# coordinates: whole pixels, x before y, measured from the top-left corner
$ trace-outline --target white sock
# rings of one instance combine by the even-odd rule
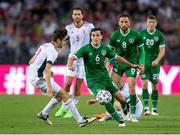
[[[73,99],[74,104],[77,105],[79,100],[80,96],[74,96]]]
[[[83,118],[82,117],[79,113],[74,103],[70,98],[68,101],[63,104],[70,110],[73,115],[73,116],[76,120],[79,124],[81,122]]]
[[[64,102],[62,102],[61,107],[61,109],[67,109],[67,108],[64,104]]]
[[[66,105],[64,105],[64,102],[62,102],[61,107],[61,109],[66,109],[67,110],[68,109]],[[73,96],[69,94],[68,94],[71,98]]]
[[[59,102],[59,100],[54,97],[53,97],[45,107],[42,111],[43,116],[44,115],[48,115],[49,111],[54,107],[55,107],[55,104],[56,106]]]

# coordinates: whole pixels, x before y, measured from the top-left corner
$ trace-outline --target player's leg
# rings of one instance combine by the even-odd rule
[[[77,77],[76,81],[74,94],[73,99],[74,103],[77,105],[78,102],[80,97],[81,91],[81,86],[85,77],[85,73],[84,66],[83,65],[79,65],[78,67],[77,65],[77,73],[76,77]]]
[[[150,115],[149,103],[149,99],[148,86],[148,81],[150,78],[150,72],[148,71],[148,67],[149,66],[145,65],[145,70],[143,74],[141,75],[142,83],[142,96],[144,108],[144,115]]]
[[[125,70],[126,75],[127,79],[128,86],[130,95],[130,107],[131,115],[132,119],[131,117],[132,122],[138,122],[138,121],[135,116],[136,106],[136,93],[135,89],[136,81],[137,70],[135,68],[131,68],[127,67]]]
[[[122,84],[123,86],[122,76],[123,72],[123,68],[124,66],[123,65],[115,64],[113,68],[112,76],[111,74],[112,79],[118,87],[119,88],[121,89]],[[126,104],[123,102],[121,102],[121,108],[124,110],[126,110]]]
[[[46,115],[48,116],[49,111],[58,103],[62,100],[64,102],[64,106],[70,110],[73,116],[76,120],[79,125],[80,126],[82,127],[88,124],[89,123],[93,122],[96,119],[94,118],[83,118],[78,111],[74,103],[70,98],[66,92],[64,92],[58,84],[52,80],[51,82],[53,89],[53,94],[55,95],[46,106],[42,111],[41,113],[45,116]]]
[[[158,98],[158,91],[157,84],[153,83],[152,84],[152,93],[151,97],[152,101],[152,109],[151,114],[154,115],[159,115],[157,110]]]
[[[151,97],[152,101],[152,110],[151,114],[154,115],[159,115],[157,111],[158,97],[158,85],[159,77],[160,69],[160,65],[159,65],[155,67],[152,67],[151,69],[151,73],[152,75],[150,81],[151,79],[152,87],[152,93]]]
[[[120,91],[118,87],[114,82],[115,81],[109,80],[109,82],[106,82],[106,85],[108,85],[107,88],[112,94],[113,92],[113,95],[119,102],[125,106],[126,102],[125,98]]]
[[[72,99],[75,105],[77,105],[80,95],[80,91],[81,85],[83,81],[83,79],[78,79],[77,77],[75,87],[74,96],[72,96]],[[70,110],[68,110],[64,116],[64,118],[71,118],[72,116],[72,114]],[[62,107],[61,106],[61,108],[62,108]]]
[[[81,91],[81,86],[84,78],[85,76],[84,66],[78,65],[76,65],[76,71],[74,72],[76,72],[75,76],[76,76],[75,86],[74,93],[72,97],[72,99],[75,104],[76,106],[78,102],[80,97],[81,92],[80,89]],[[66,114],[65,113],[64,118],[71,118],[72,117],[72,113],[68,110]]]
[[[113,105],[114,101],[114,99],[112,99],[112,102],[107,104],[105,104],[105,107],[108,113],[118,122],[120,127],[124,127],[125,125],[123,118],[121,117],[120,116],[117,112]],[[89,88],[93,94],[94,95],[96,96],[99,90],[108,89],[106,88],[104,83],[100,84],[99,83],[95,84],[95,83],[91,85],[93,86],[89,86]]]
[[[74,102],[77,106],[81,93],[81,86],[83,82],[83,79],[77,78],[76,81],[74,94],[73,99]]]
[[[55,82],[53,82],[55,81],[51,79],[51,83],[53,91],[53,95],[54,95],[52,98],[40,113],[37,114],[37,117],[44,120],[48,125],[52,125],[52,123],[50,119],[49,118],[49,111],[57,105],[61,100],[62,99],[56,96],[60,90],[62,88]],[[38,88],[45,94],[46,94],[47,88],[45,80],[39,80],[39,83],[38,81],[36,87],[37,85],[37,89]]]
[[[128,77],[127,79],[130,95],[130,108],[132,120],[132,122],[138,122],[138,121],[135,116],[136,108],[136,95],[135,90],[136,78],[134,77]]]
[[[63,91],[64,90],[65,93],[66,91],[67,95],[70,91],[70,89],[73,79],[73,77],[71,76],[66,76],[64,87]],[[56,117],[61,117],[61,116],[66,114],[68,111],[69,110],[65,107],[63,101],[61,105],[61,106],[57,112],[55,114]]]
[[[148,89],[148,80],[142,80],[142,87],[143,91],[142,92],[142,96],[144,108],[144,115],[150,115],[149,104],[149,95],[147,87]]]
[[[110,79],[105,82],[106,88],[108,90],[112,93],[113,97],[114,97],[122,104],[126,104],[125,98],[124,97],[121,93],[119,89],[115,83]],[[120,126],[124,127],[125,125],[124,119],[123,118],[117,111],[114,107],[114,100],[111,101],[113,102],[106,104],[105,103],[105,107],[109,114],[111,114],[112,117],[118,122],[119,122],[119,126],[122,127]]]
[[[137,97],[136,110],[135,115],[137,120],[138,118],[138,121],[141,117],[143,110],[143,105],[140,99]]]

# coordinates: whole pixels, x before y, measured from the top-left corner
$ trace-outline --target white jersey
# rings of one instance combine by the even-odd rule
[[[90,43],[90,32],[93,27],[94,29],[94,25],[91,23],[85,21],[81,27],[79,27],[79,28],[74,25],[74,23],[72,23],[66,26],[65,28],[67,29],[69,37],[70,37],[70,55],[75,53],[83,46],[89,43]],[[83,60],[81,57],[76,64],[83,65]]]
[[[47,62],[51,63],[53,64],[57,58],[58,54],[58,53],[53,44],[51,43],[46,43],[44,44],[43,44],[39,47],[34,56],[34,60],[32,64],[30,64],[30,70],[36,71],[38,75],[38,77],[42,77],[43,76],[43,72],[45,68]]]
[[[47,91],[47,84],[45,80],[44,78],[43,80],[43,74],[46,64],[47,63],[51,63],[52,65],[55,61],[58,55],[58,51],[57,51],[52,43],[45,43],[40,46],[33,57],[33,63],[31,64],[30,65],[28,72],[30,81],[33,86],[39,89],[40,89],[45,95]],[[51,84],[53,89],[53,95],[57,95],[58,93],[62,88],[51,78],[50,81]]]

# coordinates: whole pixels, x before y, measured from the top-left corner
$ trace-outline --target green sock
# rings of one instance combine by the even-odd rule
[[[149,108],[149,94],[147,89],[143,89],[142,95],[143,103],[143,104],[145,108]]]
[[[125,102],[123,103],[121,103],[121,107],[123,110],[126,109],[127,105],[126,107],[127,103]]]
[[[118,122],[120,122],[121,118],[119,114],[117,112],[113,106],[113,104],[111,103],[107,103],[109,104],[105,104],[105,107],[108,113],[111,114],[114,119]]]
[[[134,115],[136,110],[136,95],[130,95],[130,102],[131,114]]]
[[[153,109],[157,109],[157,105],[158,97],[158,90],[152,90],[152,96],[151,94],[152,102],[152,107]]]

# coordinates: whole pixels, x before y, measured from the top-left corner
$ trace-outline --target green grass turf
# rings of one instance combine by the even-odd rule
[[[113,120],[105,122],[100,122],[96,121],[93,123],[82,128],[79,127],[73,118],[68,119],[60,118],[55,118],[54,113],[58,110],[58,106],[54,108],[50,114],[50,117],[53,123],[53,127],[50,127],[40,120],[36,118],[36,113],[40,111],[46,104],[51,98],[44,96],[40,95],[32,96],[10,96],[0,95],[0,134],[5,134],[9,133],[10,134],[14,133],[21,134],[21,133],[28,134],[40,134],[38,133],[47,134],[53,133],[56,134],[118,134],[123,133],[123,134],[127,133],[140,134],[159,133],[163,134],[168,133],[180,133],[180,96],[160,96],[159,101],[159,110],[160,116],[143,116],[139,123],[126,122],[126,128],[119,128],[117,123]],[[87,114],[88,116],[92,116],[97,113],[100,113],[105,111],[104,107],[98,104],[91,106],[86,105],[87,98],[91,98],[91,96],[82,96],[78,105],[78,108],[81,114],[83,115]]]

